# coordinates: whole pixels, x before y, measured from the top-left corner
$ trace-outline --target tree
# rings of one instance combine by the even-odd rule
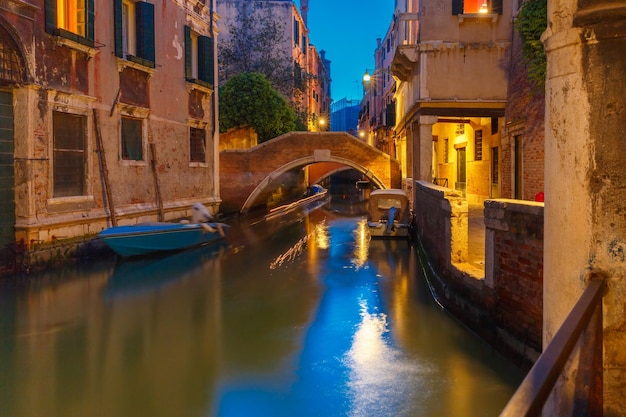
[[[244,72],[231,77],[220,89],[219,104],[220,112],[219,116],[220,128],[222,132],[235,127],[252,127],[258,135],[259,143],[263,142],[296,129],[296,114],[285,98],[278,93],[264,75],[251,72]]]
[[[253,6],[244,4],[236,21],[228,26],[227,35],[219,44],[218,56],[220,79],[226,81],[231,77],[242,72],[256,72],[264,75],[278,91],[286,97],[291,98],[293,92],[294,80],[293,67],[290,54],[292,46],[285,41],[285,24],[272,14],[271,9],[267,8],[259,10],[255,8],[248,10]],[[285,48],[279,47],[286,44]]]

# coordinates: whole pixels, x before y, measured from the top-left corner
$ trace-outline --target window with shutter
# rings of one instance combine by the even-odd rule
[[[202,163],[206,162],[206,130],[198,128],[190,127],[189,138],[190,136],[190,162],[197,162]]]
[[[113,0],[114,14],[115,55],[120,58],[134,62],[149,68],[155,68],[155,37],[154,14],[154,4],[143,2],[135,2],[131,0]]]
[[[86,140],[86,117],[82,115],[78,115],[55,111],[53,114],[53,197],[81,196],[85,194],[86,164],[86,152],[85,148]]]
[[[45,28],[47,32],[70,40],[92,48],[94,47],[94,21],[95,17],[94,8],[94,0],[46,0],[44,5],[45,11]]]
[[[503,14],[503,0],[452,0],[452,15],[485,13],[496,14]]]
[[[143,2],[137,2],[135,5],[136,20],[137,56],[146,61],[145,64],[148,66],[154,67],[155,59],[155,37],[154,14],[154,4]]]
[[[189,81],[209,88],[213,88],[215,71],[214,60],[214,42],[213,38],[196,34],[189,26],[184,26],[185,46],[185,78]]]
[[[129,117],[121,117],[121,154],[122,160],[137,161],[143,161],[143,120]]]

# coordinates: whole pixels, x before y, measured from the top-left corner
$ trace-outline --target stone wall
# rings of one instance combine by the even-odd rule
[[[525,202],[517,200],[489,200],[485,202],[486,250],[487,260],[485,269],[486,285],[495,289],[495,318],[497,325],[508,330],[513,337],[531,346],[535,351],[541,351],[543,308],[543,203]]]
[[[499,350],[524,368],[529,368],[541,352],[542,325],[543,237],[543,203],[503,200],[486,200],[485,205],[485,262],[484,270],[479,269],[468,257],[469,230],[468,225],[468,204],[459,192],[418,180],[415,184],[414,216],[419,252],[423,252],[429,283],[440,303],[460,320]]]

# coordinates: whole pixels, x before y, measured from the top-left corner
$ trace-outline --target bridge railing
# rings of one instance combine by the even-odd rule
[[[603,416],[603,376],[602,355],[603,345],[602,300],[605,284],[603,279],[591,279],[587,287],[550,343],[540,356],[500,415],[502,417],[539,416],[567,362],[571,358],[575,347],[580,343],[580,354],[578,358],[577,368],[571,416]]]

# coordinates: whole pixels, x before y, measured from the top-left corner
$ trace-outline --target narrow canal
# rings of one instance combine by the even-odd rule
[[[234,223],[227,246],[204,247],[158,259],[131,261],[104,260],[0,282],[0,416],[24,417],[323,416],[472,416],[498,416],[524,375],[434,304],[412,248],[404,241],[370,241],[361,216],[345,216],[320,208],[294,224]]]

